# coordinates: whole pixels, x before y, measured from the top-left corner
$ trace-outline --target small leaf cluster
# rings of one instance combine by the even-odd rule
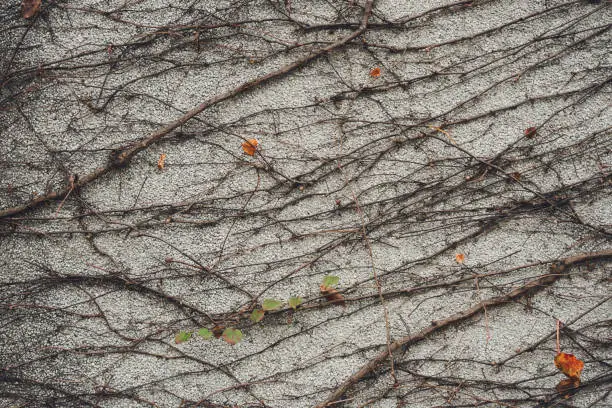
[[[220,337],[229,344],[234,345],[240,342],[243,336],[241,330],[231,327],[223,328],[216,326],[212,331],[207,328],[201,328],[196,331],[195,334],[205,340],[210,340],[213,336],[218,338]],[[326,296],[331,303],[336,303],[343,302],[343,297],[335,290],[340,278],[332,275],[325,276],[320,286],[321,290]],[[283,306],[283,302],[279,300],[270,298],[265,298],[261,305],[261,308],[257,308],[252,311],[250,315],[250,319],[253,323],[257,323],[263,320],[266,312],[278,310]],[[175,335],[175,343],[180,344],[189,340],[193,337],[194,332],[188,331],[181,331]],[[295,311],[303,303],[303,299],[298,296],[292,296],[287,300],[288,305]]]
[[[283,302],[275,299],[268,299],[263,300],[261,308],[255,309],[251,312],[250,319],[254,324],[260,322],[264,317],[266,312],[278,310],[283,306]],[[297,310],[297,307],[302,304],[303,300],[300,296],[294,296],[288,299],[288,305],[295,310]]]

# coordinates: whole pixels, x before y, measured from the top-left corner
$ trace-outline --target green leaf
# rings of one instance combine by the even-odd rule
[[[274,299],[264,299],[262,306],[263,310],[266,311],[272,311],[280,308],[282,304],[282,302]]]
[[[242,333],[239,329],[235,329],[230,327],[225,329],[222,335],[223,339],[228,343],[232,345],[236,344],[242,340]]]
[[[292,297],[288,300],[289,306],[296,310],[299,305],[302,304],[303,300],[300,296],[294,297],[296,296]]]
[[[321,285],[327,288],[333,288],[339,283],[339,279],[341,279],[337,276],[330,275],[326,276],[325,276]]]
[[[197,333],[198,335],[206,340],[208,340],[212,338],[213,334],[214,333],[207,328],[200,328]]]
[[[251,322],[252,320],[255,324],[256,323],[260,321],[264,318],[265,313],[264,310],[258,309],[254,309],[256,310],[253,310],[250,316]]]
[[[181,331],[175,336],[175,343],[178,344],[185,342],[189,340],[192,334],[191,332]]]

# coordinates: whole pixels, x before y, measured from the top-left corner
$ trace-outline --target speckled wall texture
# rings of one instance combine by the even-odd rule
[[[611,142],[611,6],[609,1],[513,0],[228,0],[29,0],[3,0],[0,11],[0,407],[365,407],[372,408],[605,406],[610,403],[610,268],[612,257]],[[580,376],[557,385],[566,378],[552,361],[559,351],[573,354],[585,364]]]

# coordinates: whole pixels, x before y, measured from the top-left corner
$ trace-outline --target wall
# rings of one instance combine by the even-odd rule
[[[44,1],[31,18],[24,18],[18,0],[1,6],[0,181],[0,368],[0,406],[199,407],[310,407],[320,405],[356,407],[509,406],[603,406],[610,394],[603,385],[610,380],[608,319],[610,308],[610,141],[610,4],[605,1],[488,0],[476,1],[206,1],[200,0]],[[555,388],[564,377],[554,366],[558,320],[560,349],[585,361],[580,389],[559,393]],[[177,333],[236,328],[244,335],[238,344],[196,336],[177,344]],[[249,317],[268,298],[284,302],[255,324]],[[329,275],[339,277],[335,294],[319,287]],[[253,156],[245,154],[241,145],[253,137],[260,141]],[[294,295],[304,300],[295,312],[286,302]]]

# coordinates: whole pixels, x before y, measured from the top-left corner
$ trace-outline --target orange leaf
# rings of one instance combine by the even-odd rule
[[[321,294],[325,296],[327,301],[330,303],[334,304],[338,304],[344,306],[345,304],[344,300],[344,296],[337,291],[337,290],[330,287],[324,285],[320,285],[320,288]]]
[[[23,0],[21,5],[22,9],[22,14],[23,18],[28,19],[36,15],[40,8],[41,4],[41,0]]]
[[[257,139],[250,139],[242,143],[242,148],[246,154],[252,156],[254,155],[256,150],[259,143]]]
[[[376,78],[380,77],[381,73],[381,69],[379,67],[375,67],[370,71],[370,75],[372,78]]]
[[[563,372],[567,377],[579,379],[584,365],[583,361],[582,361],[577,358],[572,354],[566,353],[561,352],[556,355],[554,359],[555,366]]]
[[[160,157],[157,164],[159,170],[163,170],[165,165],[166,154],[162,153],[160,156]]]
[[[461,253],[459,253],[455,255],[455,259],[457,263],[462,264],[463,264],[465,259],[465,255]]]

